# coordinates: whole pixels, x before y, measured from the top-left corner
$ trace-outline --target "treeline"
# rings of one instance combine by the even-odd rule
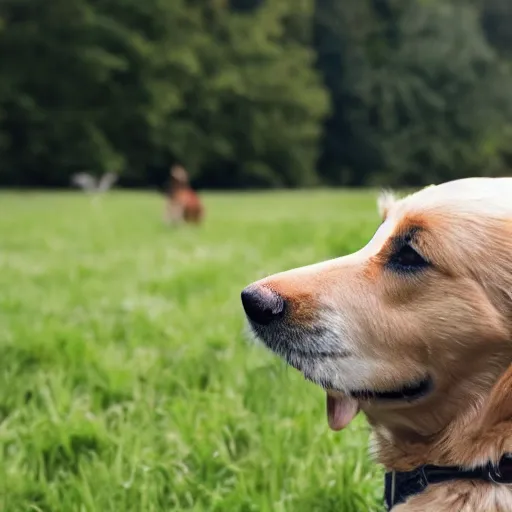
[[[291,187],[319,184],[340,185],[421,185],[474,174],[505,175],[512,160],[512,2],[503,0],[1,0],[0,11],[0,186],[68,186],[75,172],[120,172],[124,186],[158,186],[164,182],[170,163],[183,162],[199,186],[216,188]]]

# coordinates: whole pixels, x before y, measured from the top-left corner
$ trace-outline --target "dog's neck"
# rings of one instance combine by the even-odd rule
[[[373,429],[377,459],[389,470],[406,471],[428,464],[444,466],[458,466],[470,468],[498,461],[504,453],[512,453],[512,365],[506,369],[497,367],[495,380],[483,379],[470,387],[463,387],[447,396],[445,402],[434,407],[427,403],[413,411],[389,414],[367,415]],[[443,416],[451,414],[454,410],[459,411],[455,417],[445,425],[441,424]]]
[[[172,195],[184,190],[188,190],[190,187],[188,183],[189,182],[185,182],[174,179],[171,179],[170,191]]]

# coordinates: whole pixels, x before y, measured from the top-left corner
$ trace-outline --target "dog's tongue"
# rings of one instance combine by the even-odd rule
[[[358,401],[348,396],[340,394],[332,395],[328,393],[327,396],[327,415],[329,427],[333,430],[337,431],[346,427],[358,413],[359,407]]]

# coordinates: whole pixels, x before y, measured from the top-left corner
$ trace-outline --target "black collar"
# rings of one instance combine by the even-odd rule
[[[424,491],[428,485],[454,480],[480,480],[497,484],[512,484],[512,454],[505,454],[500,460],[497,465],[490,463],[486,465],[469,470],[454,466],[441,466],[427,465],[421,466],[412,471],[402,472],[393,471],[385,474],[385,499],[389,512],[394,506],[404,502],[410,497]]]

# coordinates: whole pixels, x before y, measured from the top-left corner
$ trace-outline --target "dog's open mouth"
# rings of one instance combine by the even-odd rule
[[[430,376],[412,383],[408,383],[397,389],[381,391],[373,390],[357,390],[351,391],[347,394],[327,389],[327,414],[329,426],[333,430],[340,430],[346,427],[358,413],[361,401],[402,401],[411,402],[419,399],[428,394],[433,388],[433,382]]]

